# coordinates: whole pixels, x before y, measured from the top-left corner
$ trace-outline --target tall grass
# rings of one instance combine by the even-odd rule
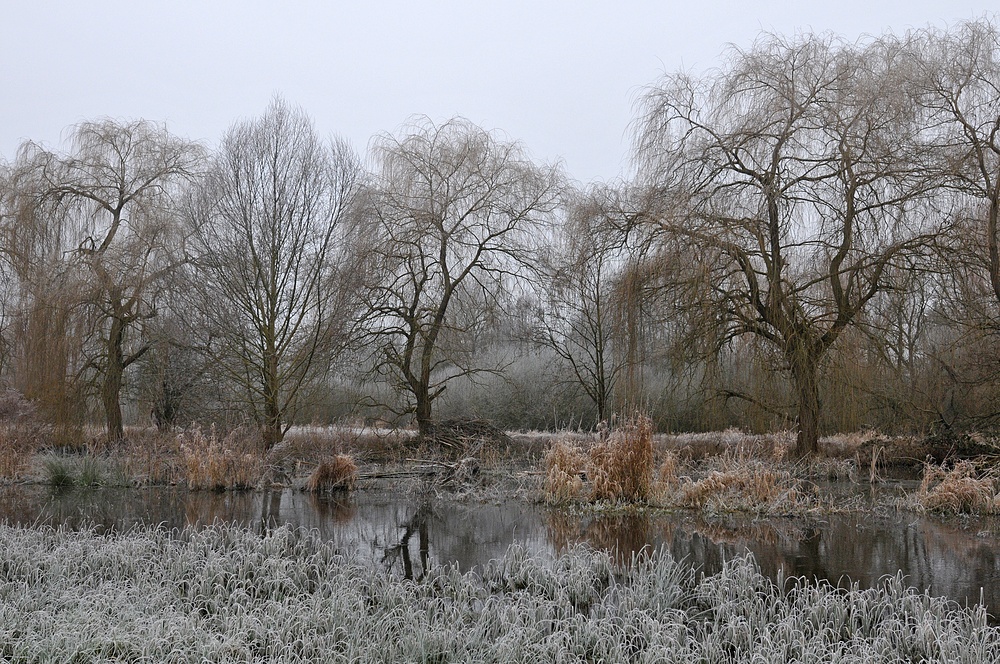
[[[554,503],[566,502],[584,497],[584,475],[590,480],[588,499],[592,500],[643,501],[650,497],[653,484],[653,470],[652,421],[644,415],[637,415],[624,420],[585,452],[567,437],[555,441],[544,458],[544,465],[546,474],[543,492],[547,501]]]
[[[987,625],[983,608],[965,609],[908,588],[899,575],[870,590],[841,589],[800,579],[775,584],[762,575],[751,558],[731,559],[720,573],[702,579],[664,552],[643,552],[618,565],[606,554],[576,548],[557,558],[535,556],[519,544],[475,574],[447,566],[432,568],[421,582],[406,581],[348,562],[311,532],[281,528],[263,535],[226,525],[172,533],[149,528],[118,535],[0,526],[0,661],[264,662],[629,662],[775,662],[798,661],[879,662],[1000,662],[1000,631]]]
[[[54,487],[122,487],[134,485],[127,471],[118,461],[101,457],[70,455],[51,453],[38,458],[40,474],[39,479],[44,483]]]
[[[715,462],[717,469],[712,470],[700,479],[681,482],[676,491],[666,502],[684,507],[720,512],[732,512],[736,511],[775,514],[796,512],[809,503],[809,497],[802,492],[800,481],[786,469],[780,467],[775,463],[758,457],[752,453],[738,449],[724,454]]]
[[[51,428],[37,420],[34,404],[26,399],[18,392],[11,389],[0,389],[0,478],[19,479],[27,472],[30,459],[42,448],[46,438],[51,436]]]
[[[207,434],[198,426],[182,434],[180,448],[187,486],[191,489],[206,490],[245,489],[255,487],[262,477],[264,464],[259,434],[244,429],[235,429],[222,438],[213,426]]]
[[[586,471],[588,456],[577,446],[563,437],[554,441],[543,459],[545,475],[543,490],[544,496],[547,502],[558,504],[582,498],[584,488],[583,477]]]
[[[598,499],[637,501],[646,500],[650,495],[653,477],[652,420],[644,415],[637,414],[620,423],[607,438],[599,442],[591,448],[589,469],[593,487],[593,498]]]
[[[990,514],[1000,513],[1000,496],[997,492],[998,483],[995,471],[980,473],[972,461],[959,461],[949,470],[935,464],[926,464],[921,484],[915,498],[918,507],[932,512]]]
[[[305,484],[305,489],[311,492],[334,491],[350,491],[354,489],[358,476],[358,468],[351,456],[344,454],[338,454],[320,462]]]

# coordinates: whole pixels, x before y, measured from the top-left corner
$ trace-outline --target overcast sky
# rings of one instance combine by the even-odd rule
[[[637,95],[663,73],[683,69],[697,73],[718,65],[727,43],[748,47],[762,30],[788,35],[800,32],[832,32],[848,38],[933,26],[941,27],[985,15],[992,2],[956,0],[720,1],[589,0],[480,2],[474,0],[288,1],[51,1],[0,0],[0,156],[11,161],[22,140],[29,139],[57,146],[69,125],[97,117],[138,118],[164,122],[173,133],[214,144],[235,120],[259,116],[275,93],[306,110],[322,134],[340,134],[363,152],[374,133],[397,130],[412,114],[424,114],[439,122],[457,114],[521,141],[538,161],[561,161],[569,175],[583,182],[614,179],[628,166],[628,129]]]

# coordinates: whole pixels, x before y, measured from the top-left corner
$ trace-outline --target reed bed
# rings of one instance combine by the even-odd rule
[[[354,489],[358,478],[358,468],[351,456],[344,454],[337,454],[320,462],[317,467],[309,477],[305,485],[305,490],[316,493],[327,491],[350,491]]]
[[[941,465],[925,464],[923,477],[920,487],[914,498],[916,506],[927,511],[954,514],[1000,514],[1000,495],[998,495],[998,478],[995,470],[980,472],[974,463],[968,460],[957,462],[950,470]]]
[[[606,437],[592,447],[590,451],[590,469],[593,497],[597,500],[645,501],[651,494],[653,469],[652,422],[648,416],[636,415],[623,421]]]
[[[587,456],[579,446],[563,437],[554,441],[543,459],[545,478],[543,488],[543,494],[546,501],[553,504],[558,504],[580,499],[584,492],[584,481],[588,460]]]
[[[652,494],[654,462],[651,419],[642,415],[636,415],[623,421],[591,446],[587,453],[567,436],[554,441],[544,459],[545,477],[543,492],[546,501],[555,504],[586,498],[592,501],[604,500],[634,502],[647,500]],[[585,492],[584,477],[589,480],[589,491]]]
[[[712,461],[710,470],[700,479],[684,478],[677,483],[674,491],[664,493],[661,502],[668,505],[719,512],[745,512],[775,514],[792,514],[814,506],[815,496],[803,490],[801,481],[785,467],[774,461],[758,458],[753,452],[740,448],[728,452]]]
[[[1000,662],[1000,631],[988,625],[983,608],[965,609],[906,587],[902,577],[890,577],[875,589],[839,588],[802,579],[774,583],[762,575],[751,557],[731,559],[718,574],[702,578],[664,552],[645,551],[618,565],[608,554],[575,548],[558,557],[538,557],[519,544],[475,574],[447,566],[435,567],[419,582],[405,581],[343,559],[313,532],[281,528],[262,535],[227,524],[173,533],[151,527],[118,534],[0,526],[0,660],[18,662],[115,661],[142,662],[606,662],[741,662],[808,661],[851,662]]]
[[[213,427],[206,434],[199,426],[180,434],[180,449],[187,487],[194,490],[209,490],[246,489],[255,487],[261,479],[264,471],[264,461],[259,434],[248,430],[236,429],[221,437]]]

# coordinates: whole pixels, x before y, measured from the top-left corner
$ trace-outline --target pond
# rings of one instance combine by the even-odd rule
[[[1000,614],[1000,523],[994,520],[944,520],[892,511],[843,514],[804,519],[731,516],[708,518],[688,513],[658,513],[606,514],[582,513],[513,501],[499,504],[466,503],[442,498],[397,495],[387,492],[358,492],[340,499],[292,491],[209,493],[167,487],[54,491],[46,487],[0,487],[0,519],[10,523],[78,526],[89,524],[101,529],[123,530],[137,525],[158,524],[171,528],[225,521],[263,530],[286,524],[314,529],[349,557],[405,577],[420,578],[431,565],[451,562],[466,571],[500,556],[516,540],[532,551],[556,553],[575,543],[585,543],[627,559],[647,546],[662,547],[709,575],[719,570],[724,561],[750,550],[766,575],[814,577],[841,584],[853,581],[865,588],[901,571],[913,587],[966,604],[985,603],[991,614]]]

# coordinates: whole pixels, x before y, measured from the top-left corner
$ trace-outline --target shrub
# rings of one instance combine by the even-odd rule
[[[345,454],[338,454],[321,462],[308,479],[305,487],[306,491],[314,492],[343,490],[350,491],[354,489],[358,475],[358,470],[357,466],[351,457]]]

